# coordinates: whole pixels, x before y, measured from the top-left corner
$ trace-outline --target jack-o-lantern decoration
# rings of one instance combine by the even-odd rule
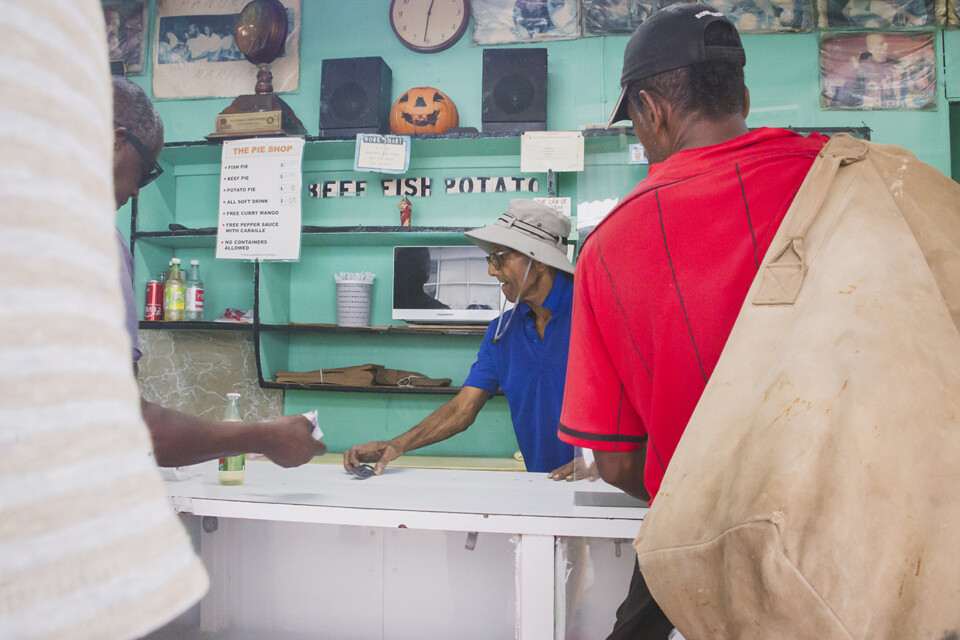
[[[392,106],[390,118],[391,133],[399,134],[444,133],[449,129],[458,125],[458,112],[454,102],[446,95],[433,87],[415,87],[403,93]]]

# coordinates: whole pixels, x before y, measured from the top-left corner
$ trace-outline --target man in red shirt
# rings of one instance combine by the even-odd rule
[[[813,161],[828,138],[817,135],[807,138],[779,129],[748,130],[745,122],[750,98],[743,81],[744,52],[735,28],[723,14],[703,4],[674,4],[658,12],[638,28],[626,46],[621,82],[623,91],[610,124],[629,118],[651,164],[649,174],[587,238],[577,262],[570,352],[559,437],[566,442],[593,450],[601,478],[640,499],[654,499],[674,450],[714,368],[770,242]],[[619,610],[612,638],[665,638],[671,626],[650,596],[637,570],[627,599]]]

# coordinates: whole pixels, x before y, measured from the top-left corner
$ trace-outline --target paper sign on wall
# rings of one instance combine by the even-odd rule
[[[532,199],[553,209],[560,215],[566,217],[571,217],[572,201],[572,197],[536,197]]]
[[[404,173],[409,169],[410,151],[410,136],[403,135],[358,134],[356,139],[354,171],[372,171],[386,173]]]
[[[521,172],[572,171],[582,171],[584,167],[584,140],[582,132],[576,131],[527,131],[521,135]]]
[[[298,260],[300,250],[302,166],[304,139],[297,137],[278,137],[225,141],[223,145],[219,200],[219,211],[216,259]]]
[[[644,147],[640,144],[631,144],[628,146],[629,154],[629,164],[649,164]]]
[[[555,211],[560,215],[571,221],[571,228],[573,228],[573,221],[571,218],[572,198],[568,197],[535,197],[533,200],[549,207]],[[574,256],[575,246],[571,244],[567,246],[566,252],[568,257],[572,261]]]

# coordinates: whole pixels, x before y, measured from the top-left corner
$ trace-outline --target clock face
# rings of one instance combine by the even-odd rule
[[[396,35],[405,46],[417,52],[431,53],[445,50],[457,42],[466,30],[469,20],[469,0],[391,0],[390,13],[391,25]]]

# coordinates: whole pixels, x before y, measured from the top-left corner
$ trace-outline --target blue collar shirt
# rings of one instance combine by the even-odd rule
[[[570,338],[573,285],[572,277],[558,270],[552,287],[542,305],[552,311],[542,339],[535,328],[534,315],[528,304],[519,303],[514,311],[507,310],[502,317],[502,324],[506,325],[511,313],[517,314],[497,343],[493,343],[498,324],[496,320],[490,323],[474,364],[464,384],[494,393],[498,387],[502,389],[509,405],[516,436],[527,470],[533,472],[549,472],[573,460],[573,447],[559,440],[557,433],[562,406]]]

